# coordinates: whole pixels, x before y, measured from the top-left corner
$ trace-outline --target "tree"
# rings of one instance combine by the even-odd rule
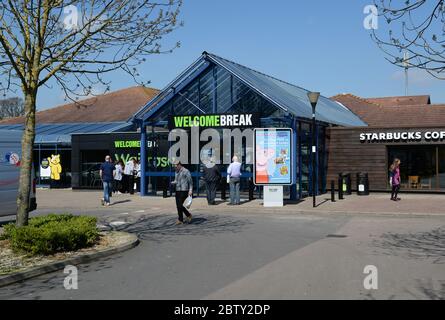
[[[424,70],[433,76],[440,79],[445,79],[445,11],[444,0],[423,0],[409,1],[375,0],[374,2],[379,12],[379,17],[383,17],[386,21],[388,26],[388,34],[386,38],[378,35],[377,30],[373,30],[371,37],[386,54],[388,61],[400,67],[407,68],[416,68]]]
[[[21,98],[15,97],[13,98],[9,98],[1,100],[0,101],[0,120],[4,119],[5,118],[11,118],[20,116],[24,115],[24,106],[23,101]]]
[[[26,225],[28,220],[30,185],[32,162],[32,151],[35,135],[36,98],[41,86],[59,85],[69,99],[76,100],[78,96],[91,94],[94,85],[100,84],[108,89],[109,82],[105,81],[104,75],[115,70],[122,70],[141,83],[137,68],[142,63],[151,55],[170,52],[179,45],[178,43],[165,50],[161,48],[160,40],[181,25],[177,20],[182,0],[159,0],[155,1],[143,0],[3,0],[0,5],[0,52],[1,90],[20,90],[24,96],[25,126],[22,142],[22,161],[17,202],[17,226]]]

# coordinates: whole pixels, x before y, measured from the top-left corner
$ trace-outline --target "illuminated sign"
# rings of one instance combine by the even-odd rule
[[[254,138],[254,183],[257,185],[290,185],[294,182],[292,181],[293,167],[292,132],[291,129],[255,129]]]
[[[431,131],[421,132],[417,131],[415,132],[405,131],[400,132],[388,132],[366,133],[360,133],[360,141],[363,142],[419,142],[423,140],[428,141],[445,141],[445,131]]]
[[[189,128],[193,127],[208,128],[222,128],[245,127],[256,127],[260,126],[260,119],[258,114],[254,113],[250,113],[246,114],[231,114],[201,115],[177,115],[169,117],[169,129],[182,128]]]
[[[118,149],[131,148],[140,148],[140,140],[117,140],[115,141],[114,142],[114,147]],[[156,144],[152,141],[147,141],[147,147],[150,148],[154,146]]]

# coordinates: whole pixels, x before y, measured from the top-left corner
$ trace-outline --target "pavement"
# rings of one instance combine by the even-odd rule
[[[297,202],[286,201],[284,208],[264,208],[262,200],[245,201],[239,206],[228,206],[226,202],[219,199],[217,206],[209,207],[205,198],[194,198],[192,211],[205,213],[209,211],[216,211],[220,213],[247,213],[290,214],[304,213],[311,214],[355,214],[388,215],[445,216],[445,194],[400,194],[402,200],[397,202],[389,200],[389,194],[383,193],[375,193],[368,196],[349,195],[343,200],[330,201],[330,194],[321,195],[316,198],[317,207],[313,208],[312,198],[306,198]],[[104,210],[100,203],[102,196],[101,191],[73,191],[69,189],[53,190],[41,189],[37,192],[39,212],[49,212],[53,210],[73,210],[80,213],[93,211],[102,212],[118,212],[127,213],[133,210],[146,210],[154,213],[158,212],[171,213],[175,211],[175,203],[174,198],[151,197],[141,197],[137,194],[133,195],[124,194],[112,196],[112,205]]]
[[[402,202],[391,202],[385,194],[376,194],[369,197],[348,196],[345,200],[332,203],[324,202],[326,196],[317,198],[319,206],[314,209],[310,200],[276,209],[263,209],[260,201],[249,202],[237,207],[228,206],[224,203],[209,208],[203,199],[194,199],[192,211],[194,217],[193,224],[175,227],[174,199],[151,198],[123,195],[113,196],[114,206],[100,207],[100,192],[61,190],[38,190],[39,209],[33,216],[53,212],[67,212],[97,216],[102,226],[136,234],[142,242],[138,247],[115,256],[79,265],[79,285],[77,290],[66,290],[63,286],[65,274],[56,272],[0,289],[0,299],[265,299],[445,299],[445,216],[441,209],[445,195],[402,195]],[[377,290],[364,287],[366,266],[375,266],[377,271]]]

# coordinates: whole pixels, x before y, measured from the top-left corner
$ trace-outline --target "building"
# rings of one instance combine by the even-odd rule
[[[445,192],[445,105],[432,104],[429,95],[404,97],[362,98],[347,93],[328,98],[321,96],[316,107],[315,141],[312,141],[312,109],[307,96],[307,90],[210,53],[205,52],[161,91],[149,88],[135,87],[121,90],[37,113],[37,133],[34,156],[40,185],[49,184],[47,162],[50,155],[60,155],[63,169],[62,180],[56,185],[77,188],[100,188],[99,167],[106,155],[112,155],[117,160],[139,159],[141,166],[141,195],[161,195],[169,192],[174,171],[169,161],[172,144],[167,138],[172,129],[180,128],[189,133],[188,167],[192,173],[196,195],[204,194],[205,190],[201,175],[202,163],[193,161],[193,148],[217,158],[222,164],[227,156],[238,154],[243,162],[241,187],[245,198],[253,192],[261,198],[262,187],[252,185],[253,165],[248,162],[248,153],[252,150],[246,138],[234,144],[230,136],[229,151],[223,148],[224,141],[218,141],[218,146],[209,148],[206,140],[193,140],[192,121],[199,121],[199,135],[205,128],[211,128],[223,136],[225,129],[244,131],[256,128],[292,128],[294,156],[293,184],[284,188],[285,198],[295,200],[316,193],[325,193],[333,179],[337,183],[339,173],[350,173],[352,177],[352,190],[356,189],[356,173],[367,172],[371,191],[387,191],[389,187],[388,167],[395,157],[402,160],[402,188],[414,192]],[[23,117],[1,121],[0,129],[23,129]],[[316,145],[315,190],[312,190],[312,178],[311,145]],[[222,178],[221,193],[227,188]],[[225,173],[226,165],[221,165],[221,171]],[[231,119],[223,124],[220,118]]]
[[[177,126],[173,119],[184,116],[200,116],[203,120],[212,116],[224,115],[238,119],[244,116],[256,119],[253,127],[268,128],[293,128],[296,157],[295,184],[285,189],[286,198],[297,199],[312,193],[311,173],[311,128],[312,108],[308,100],[307,90],[204,51],[201,57],[175,79],[153,99],[134,115],[132,120],[141,130],[141,147],[140,151],[142,172],[141,194],[160,194],[172,179],[174,172],[171,166],[160,167],[148,160],[147,154],[152,158],[164,157],[159,149],[168,149],[168,131]],[[366,125],[359,117],[341,104],[322,96],[319,100],[316,111],[316,144],[318,148],[316,166],[316,190],[320,193],[326,190],[327,152],[326,147],[326,130],[331,126],[354,127]],[[251,185],[252,165],[246,165],[247,147],[243,140],[240,157],[244,165],[241,186],[243,191],[247,191]],[[188,166],[195,180],[195,187],[197,194],[204,191],[200,178],[200,164],[192,164]],[[218,122],[208,125],[221,133],[224,127]],[[189,141],[189,145],[197,144],[202,152],[205,142],[195,142]],[[223,163],[222,154],[213,149],[208,151],[219,156],[219,161]],[[146,145],[145,141],[151,141],[154,148],[150,150]],[[246,129],[246,125],[239,126],[233,124],[228,127]],[[234,154],[234,148],[229,152],[229,157]]]
[[[72,154],[72,134],[128,132],[135,132],[136,128],[132,123],[127,121],[131,116],[158,93],[156,89],[140,87],[131,87],[68,104],[45,110],[36,113],[36,135],[34,149],[34,165],[37,169],[38,186],[51,185],[55,187],[66,187],[77,186],[79,177],[87,173],[82,173],[82,168],[88,167],[94,167],[96,162],[104,160],[102,159],[84,157],[82,165],[76,153]],[[53,155],[59,155],[62,167],[61,179],[57,181],[50,180],[47,159]],[[24,124],[24,116],[0,121],[0,128],[10,130],[23,130]]]
[[[402,187],[403,191],[420,192],[445,192],[445,105],[432,104],[429,96],[390,97],[384,98],[362,98],[349,94],[342,94],[331,98],[343,104],[367,123],[368,127],[330,128],[328,133],[329,137],[328,180],[338,180],[338,174],[343,172],[352,174],[352,188],[356,190],[356,172],[368,172],[370,189],[376,191],[389,191],[389,166],[395,157],[401,160]]]

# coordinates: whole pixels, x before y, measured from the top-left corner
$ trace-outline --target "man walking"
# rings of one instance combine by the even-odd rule
[[[230,201],[229,205],[240,205],[240,184],[241,168],[241,164],[238,160],[238,159],[237,155],[232,158],[232,162],[229,166],[227,170],[227,174],[229,178],[230,192]]]
[[[203,170],[203,176],[205,183],[207,191],[207,197],[208,205],[216,205],[215,201],[216,195],[217,186],[220,181],[221,177],[221,174],[218,167],[213,159],[210,160],[205,162]]]
[[[183,205],[188,196],[193,196],[193,181],[190,173],[179,161],[175,163],[176,167],[175,179],[172,183],[176,188],[175,196],[176,200],[176,204],[178,215],[178,219],[175,225],[182,225],[184,222],[184,214],[186,215],[188,224],[192,221],[192,216],[188,210]]]
[[[102,205],[109,206],[110,204],[110,193],[112,189],[113,178],[115,173],[115,167],[113,163],[111,161],[111,157],[106,155],[105,162],[101,164],[100,171],[100,176],[103,182],[104,197],[102,200]]]

